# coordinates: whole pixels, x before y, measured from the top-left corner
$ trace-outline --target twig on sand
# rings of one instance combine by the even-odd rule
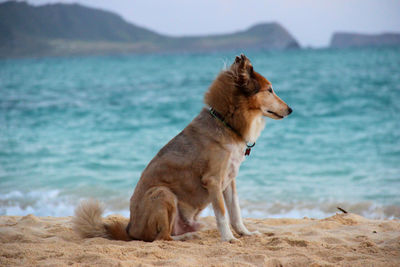
[[[336,208],[346,214],[349,213],[347,211],[339,207]]]

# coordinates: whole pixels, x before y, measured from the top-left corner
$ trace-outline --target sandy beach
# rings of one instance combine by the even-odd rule
[[[109,240],[103,238],[81,239],[71,228],[70,217],[65,217],[7,216],[0,216],[0,266],[7,266],[155,266],[400,266],[400,220],[372,220],[353,214],[337,214],[331,217],[319,220],[307,218],[301,219],[246,219],[245,222],[249,229],[261,231],[259,236],[239,237],[240,242],[234,244],[220,242],[214,217],[201,218],[205,226],[198,234],[198,238],[185,241],[158,241],[150,243],[135,241],[126,242]],[[112,220],[116,216],[110,216],[106,218]]]

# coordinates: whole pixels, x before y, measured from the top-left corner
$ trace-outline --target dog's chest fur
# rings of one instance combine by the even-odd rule
[[[227,169],[227,174],[223,182],[223,190],[226,190],[225,189],[237,175],[239,171],[240,166],[244,159],[244,151],[245,145],[243,144],[229,144],[231,145],[227,145],[227,149],[230,151],[230,155],[227,166],[228,170]]]
[[[227,175],[224,179],[223,184],[223,190],[225,190],[226,186],[230,184],[230,183],[237,175],[239,171],[240,166],[243,161],[245,156],[244,157],[245,144],[230,144],[225,147],[230,151],[230,155],[228,165]],[[248,138],[249,142],[255,142],[259,136],[261,132],[265,126],[265,120],[260,116],[254,119],[251,124],[250,130],[249,130],[247,138]]]

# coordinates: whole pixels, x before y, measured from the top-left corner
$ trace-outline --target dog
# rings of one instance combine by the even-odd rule
[[[200,212],[211,203],[222,241],[234,242],[237,240],[232,233],[230,225],[238,235],[251,235],[259,233],[249,231],[244,224],[241,215],[235,180],[241,163],[254,145],[265,125],[264,117],[275,119],[281,119],[292,113],[292,109],[276,95],[269,81],[253,69],[252,62],[243,54],[236,57],[232,65],[219,73],[205,94],[204,101],[206,105],[187,127],[164,146],[145,168],[130,200],[130,219],[107,222],[102,218],[102,207],[95,201],[84,202],[77,208],[73,222],[73,228],[83,237],[94,237],[98,236],[120,240],[141,240],[145,241],[164,240],[184,240],[188,238],[202,226],[197,220]]]

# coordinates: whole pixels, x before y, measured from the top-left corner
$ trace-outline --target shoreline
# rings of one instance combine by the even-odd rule
[[[395,201],[385,204],[378,202],[362,200],[358,201],[323,199],[317,201],[303,200],[286,201],[279,199],[272,201],[268,199],[256,201],[249,199],[247,195],[239,192],[240,205],[243,218],[253,218],[257,219],[268,218],[300,218],[307,217],[320,219],[332,216],[338,211],[337,207],[341,207],[349,212],[371,219],[400,219],[400,205]],[[104,203],[105,211],[104,215],[120,214],[126,217],[130,217],[129,204],[131,193],[122,193],[119,195],[112,195],[116,192],[106,192],[98,190],[102,195],[91,195],[87,196],[73,195],[61,190],[54,189],[45,191],[39,190],[32,190],[28,192],[15,190],[7,193],[0,193],[0,216],[5,216],[9,215],[18,216],[24,216],[28,214],[34,214],[37,216],[50,216],[63,217],[73,215],[76,207],[83,199],[94,198]],[[201,213],[200,217],[214,216],[213,208],[209,206]],[[106,195],[110,197],[105,198]]]
[[[215,217],[204,217],[200,220],[206,226],[198,232],[199,238],[185,241],[156,241],[151,243],[139,241],[124,242],[101,238],[81,239],[71,228],[70,217],[37,217],[33,215],[21,216],[0,216],[0,266],[36,266],[51,265],[64,266],[68,265],[77,266],[93,265],[112,266],[266,266],[400,266],[400,220],[379,220],[367,219],[355,214],[349,213],[336,215],[323,219],[244,219],[249,230],[258,230],[261,235],[246,237],[239,237],[240,242],[232,244],[221,242],[215,223]],[[113,215],[106,218],[111,219],[117,215]]]

